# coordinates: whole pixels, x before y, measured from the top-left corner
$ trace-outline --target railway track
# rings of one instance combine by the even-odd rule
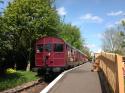
[[[6,90],[1,92],[0,93],[40,93],[40,91],[44,89],[52,80],[53,82],[53,78],[54,79],[59,75],[55,75],[53,76],[52,76],[46,79],[46,77],[42,77],[42,78],[35,81],[29,82],[24,84],[11,89]]]
[[[45,80],[41,79],[38,79],[38,80],[26,83],[22,85],[20,85],[14,88],[10,89],[0,92],[1,93],[38,93],[49,84],[43,81]]]
[[[34,85],[27,88],[25,88],[22,90],[18,92],[15,93],[40,93],[41,90],[45,88],[48,84],[44,82],[40,83]]]

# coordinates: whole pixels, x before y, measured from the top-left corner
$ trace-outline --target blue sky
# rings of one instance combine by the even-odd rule
[[[4,9],[7,5],[9,3],[7,2],[11,0],[3,0],[5,2],[1,4],[0,5],[0,11],[3,11],[3,7]]]
[[[82,38],[85,38],[87,46],[93,51],[96,52],[101,50],[101,43],[102,33],[108,28],[112,26],[115,26],[121,20],[125,18],[125,0],[56,0],[56,7],[58,12],[63,19],[64,14],[65,16],[65,20],[63,20],[67,23],[70,23],[79,27],[81,32]]]
[[[102,34],[107,28],[112,26],[118,23],[120,20],[125,18],[125,0],[56,0],[56,5],[55,3],[58,12],[62,18],[62,20],[65,14],[65,19],[63,20],[67,23],[70,23],[79,27],[81,32],[82,38],[85,38],[86,42],[86,44],[91,50],[96,52],[100,50],[101,50],[101,42]],[[6,3],[10,0],[4,0],[4,4],[0,4],[0,8],[4,7],[8,4]],[[1,8],[0,11],[2,10]]]

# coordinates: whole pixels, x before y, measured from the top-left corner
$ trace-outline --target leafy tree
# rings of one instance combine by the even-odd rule
[[[56,36],[58,31],[59,17],[56,11],[53,7],[53,0],[13,0],[5,10],[4,13],[4,20],[6,20],[6,24],[5,22],[6,27],[5,28],[8,34],[11,35],[11,39],[10,41],[13,48],[13,51],[20,51],[23,49],[27,51],[29,53],[24,53],[27,54],[27,58],[26,58],[28,61],[27,72],[30,68],[30,65],[31,53],[33,49],[32,46],[32,42],[33,44],[35,40],[40,37],[43,36],[49,35],[50,36]]]
[[[86,54],[89,60],[92,60],[91,53],[90,49],[86,46],[84,46],[83,49],[83,53]]]
[[[7,68],[5,67],[4,66],[5,61],[4,63],[5,59],[4,56],[6,53],[5,49],[6,50],[8,50],[10,48],[9,43],[7,39],[7,37],[4,32],[3,27],[4,29],[4,24],[5,20],[4,22],[3,17],[1,14],[3,13],[0,11],[0,70],[1,76],[3,74],[5,69]],[[0,5],[4,3],[3,0],[0,0]]]
[[[61,38],[62,38],[67,42],[73,46],[77,48],[82,50],[82,48],[84,40],[82,40],[81,35],[79,28],[70,24],[61,23],[60,29],[61,27],[61,29],[59,34]]]
[[[0,0],[0,3],[4,3],[3,0]]]

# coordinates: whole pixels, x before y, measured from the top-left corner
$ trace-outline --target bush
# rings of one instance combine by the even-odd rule
[[[14,72],[16,73],[9,73],[14,71],[16,71],[10,68],[11,69],[7,70],[11,72],[7,72],[10,74],[6,74],[2,77],[0,77],[0,92],[4,90],[6,90],[10,88],[13,88],[24,83],[30,82],[31,81],[36,80],[39,78],[35,76],[38,74],[34,72],[19,71]]]
[[[6,70],[6,74],[11,74],[16,72],[17,71],[11,68],[9,68]]]

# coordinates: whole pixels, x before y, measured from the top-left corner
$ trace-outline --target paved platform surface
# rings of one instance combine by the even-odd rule
[[[102,93],[100,82],[99,77],[97,72],[91,72],[92,64],[88,62],[79,67],[65,74],[61,80],[59,80],[55,86],[48,92],[50,93]]]

